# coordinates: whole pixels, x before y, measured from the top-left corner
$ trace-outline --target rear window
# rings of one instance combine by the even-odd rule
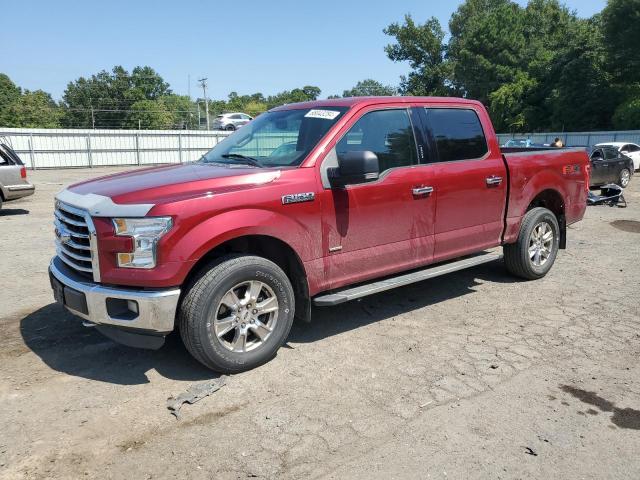
[[[475,111],[471,109],[432,108],[426,109],[429,125],[435,141],[440,162],[466,160],[478,159],[484,156],[488,151],[486,139],[479,119]]]

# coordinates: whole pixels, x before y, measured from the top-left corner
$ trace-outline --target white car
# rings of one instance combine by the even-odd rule
[[[640,170],[640,146],[636,144],[632,143],[624,142],[609,142],[607,143],[600,143],[595,146],[600,147],[608,146],[616,148],[620,153],[632,159],[633,160],[634,170]]]
[[[235,113],[228,113],[217,115],[213,123],[213,130],[228,130],[233,131],[242,126],[250,122],[254,118],[244,113],[237,112]]]

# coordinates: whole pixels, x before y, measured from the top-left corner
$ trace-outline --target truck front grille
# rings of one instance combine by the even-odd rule
[[[55,238],[57,257],[78,273],[99,282],[99,271],[97,254],[95,229],[88,213],[80,209],[68,205],[56,200],[54,214]]]

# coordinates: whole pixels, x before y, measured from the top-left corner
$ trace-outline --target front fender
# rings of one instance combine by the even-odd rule
[[[302,223],[292,218],[276,212],[263,209],[243,209],[224,212],[214,216],[190,229],[180,239],[172,248],[172,261],[180,261],[195,262],[199,260],[215,247],[229,240],[248,235],[261,235],[273,237],[289,245],[296,253],[303,262],[315,258],[317,254],[314,250],[315,241],[311,230]]]

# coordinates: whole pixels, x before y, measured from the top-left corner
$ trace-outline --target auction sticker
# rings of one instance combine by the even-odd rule
[[[312,109],[304,116],[307,118],[315,118],[331,120],[335,119],[340,113],[339,111]]]

